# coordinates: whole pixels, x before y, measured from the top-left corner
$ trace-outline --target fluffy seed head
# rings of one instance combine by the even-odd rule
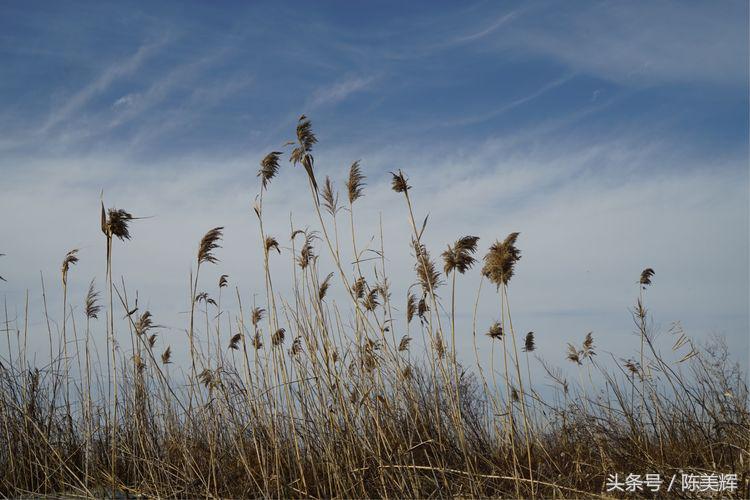
[[[417,303],[416,296],[412,293],[407,294],[407,323],[410,323],[417,311]]]
[[[528,332],[525,337],[523,349],[524,352],[532,352],[534,351],[536,346],[535,345],[534,332],[532,331],[533,332]]]
[[[85,303],[85,313],[88,319],[96,319],[101,309],[101,305],[97,304],[99,293],[95,291],[94,286],[94,280],[92,279],[86,296]]]
[[[407,179],[400,169],[397,173],[391,172],[392,176],[392,188],[395,192],[400,193],[405,193],[412,187],[408,185]]]
[[[272,345],[274,346],[278,346],[284,343],[285,335],[286,332],[284,328],[279,328],[272,336]]]
[[[351,165],[348,180],[346,184],[348,192],[348,196],[350,204],[353,204],[355,201],[363,196],[363,188],[366,184],[364,183],[365,177],[361,172],[359,161],[356,161]]]
[[[270,250],[275,249],[280,255],[280,247],[278,242],[275,238],[271,236],[267,236],[265,239],[265,246],[266,252],[270,252]]]
[[[520,233],[515,232],[508,235],[503,242],[497,241],[490,247],[490,249],[483,259],[485,263],[482,270],[483,275],[498,286],[505,285],[509,282],[513,275],[516,262],[521,259],[521,252],[515,245],[517,239]]]
[[[263,318],[265,314],[265,309],[259,307],[255,307],[252,311],[251,318],[253,326],[257,326],[258,324]]]
[[[322,301],[325,297],[329,288],[330,284],[330,280],[331,280],[334,274],[334,273],[330,272],[327,276],[324,281],[320,284],[319,291],[319,299]]]
[[[242,337],[242,333],[238,333],[231,337],[229,345],[229,349],[236,350],[239,348],[239,343]]]
[[[219,279],[218,286],[219,288],[223,288],[228,286],[228,275],[224,274],[222,275],[221,275]]]
[[[201,240],[198,252],[198,263],[200,264],[205,262],[214,263],[218,262],[218,260],[213,254],[214,250],[221,247],[218,243],[222,238],[223,227],[217,227],[208,231]]]
[[[61,268],[63,285],[67,285],[67,276],[69,269],[71,265],[75,265],[79,260],[77,256],[78,249],[73,249],[67,253],[63,260]]]
[[[116,237],[122,241],[130,239],[129,224],[133,217],[130,213],[122,209],[111,208],[107,211],[108,216],[104,216],[104,209],[102,204],[102,226],[103,232],[109,237],[107,238]]]
[[[424,293],[434,292],[442,283],[440,279],[440,275],[425,246],[417,241],[412,242],[416,257],[415,270],[417,274],[418,281],[422,287]]]
[[[262,184],[262,188],[266,189],[268,184],[278,172],[279,166],[279,159],[282,153],[277,151],[275,151],[266,155],[260,163],[260,169],[257,175],[261,178]]]
[[[442,253],[445,274],[447,275],[454,270],[462,274],[472,267],[477,260],[472,256],[476,251],[479,237],[473,236],[464,236],[455,242],[453,246],[449,245],[447,250]]]
[[[326,177],[324,185],[321,196],[323,200],[323,206],[328,213],[333,216],[337,213],[339,209],[338,202],[338,194],[334,190],[333,185],[329,177],[327,175]]]
[[[398,350],[400,351],[404,351],[408,350],[409,346],[409,343],[412,341],[411,337],[404,335],[401,340],[399,344]]]
[[[169,345],[164,351],[161,356],[162,363],[165,364],[170,364],[171,362],[171,348]]]
[[[645,289],[645,286],[651,285],[652,283],[651,279],[655,274],[654,270],[651,268],[646,268],[641,273],[639,282]]]
[[[502,340],[504,334],[502,326],[499,322],[496,322],[491,325],[486,335],[492,339]]]

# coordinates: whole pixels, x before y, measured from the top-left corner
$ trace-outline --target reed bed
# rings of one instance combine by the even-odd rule
[[[197,243],[185,341],[190,354],[183,376],[176,376],[172,347],[159,338],[158,320],[129,299],[124,283],[112,279],[117,253],[126,251],[136,217],[121,209],[101,207],[101,228],[106,246],[106,280],[101,291],[92,280],[81,308],[73,309],[67,289],[79,257],[75,249],[65,255],[61,269],[63,297],[59,332],[52,330],[45,302],[49,360],[30,359],[27,347],[29,333],[28,306],[22,319],[4,318],[7,341],[0,363],[0,493],[4,496],[127,496],[239,498],[244,497],[563,497],[654,496],[648,489],[620,493],[607,491],[608,476],[615,473],[659,474],[664,478],[690,471],[738,474],[737,489],[723,496],[749,497],[750,421],[746,375],[733,363],[722,343],[697,346],[678,328],[657,338],[650,326],[646,298],[656,273],[647,267],[634,284],[633,320],[640,338],[632,359],[599,360],[593,333],[566,346],[574,377],[534,356],[538,339],[514,329],[509,299],[521,254],[519,233],[510,233],[485,246],[477,235],[460,235],[440,254],[423,243],[428,224],[417,216],[407,175],[400,170],[391,174],[394,200],[402,201],[411,232],[414,285],[407,290],[391,290],[383,247],[372,249],[358,238],[357,201],[366,194],[366,178],[358,161],[350,165],[341,202],[331,179],[316,180],[313,149],[317,142],[310,120],[302,116],[293,142],[261,159],[255,211],[263,259],[265,303],[247,305],[225,274],[215,283],[206,283],[202,270],[219,262],[224,227],[214,227]],[[286,159],[306,177],[318,227],[293,230],[287,239],[271,235],[264,225],[263,197]],[[456,327],[456,289],[465,273],[481,272],[482,284],[477,292],[497,302],[497,322],[485,325],[474,323],[471,329]],[[291,295],[276,294],[271,264],[292,266],[294,285]],[[456,354],[457,340],[471,339],[476,362],[463,367]],[[531,373],[544,374],[555,390],[543,397],[536,389]],[[492,347],[492,364],[483,367],[478,350]],[[333,286],[345,292],[343,303],[328,300]],[[327,253],[333,268],[320,269],[320,253]],[[352,239],[339,240],[339,228],[348,225]],[[229,300],[238,312],[230,317],[223,308]],[[424,349],[416,352],[414,337],[424,337]],[[127,328],[116,328],[115,317],[127,320]]]

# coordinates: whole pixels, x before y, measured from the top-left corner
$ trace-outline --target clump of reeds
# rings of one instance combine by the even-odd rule
[[[38,324],[55,324],[45,307],[44,322],[24,315],[6,315],[7,352],[0,352],[0,491],[1,496],[302,497],[422,498],[431,497],[605,497],[607,475],[712,471],[737,474],[738,488],[723,495],[741,498],[749,496],[750,416],[746,377],[721,343],[700,347],[678,326],[658,336],[645,303],[646,288],[653,285],[654,270],[646,267],[638,279],[638,297],[632,313],[642,343],[614,365],[589,332],[581,343],[566,344],[564,336],[525,330],[518,349],[508,291],[521,255],[516,232],[490,245],[478,271],[479,237],[462,236],[441,253],[442,265],[433,260],[426,244],[427,218],[417,220],[410,196],[420,188],[400,170],[390,176],[391,187],[406,203],[412,245],[400,251],[414,255],[413,284],[401,291],[390,281],[382,234],[358,241],[356,231],[377,231],[354,224],[353,206],[364,195],[365,177],[358,161],[345,172],[352,248],[341,247],[336,216],[342,209],[333,181],[327,177],[319,192],[314,176],[312,148],[318,142],[307,117],[299,119],[289,160],[305,169],[319,226],[292,230],[289,248],[263,228],[263,198],[281,169],[282,151],[272,151],[261,160],[254,209],[260,229],[257,242],[263,254],[265,297],[253,293],[250,307],[238,286],[235,300],[226,306],[229,278],[226,273],[197,291],[203,265],[221,265],[216,253],[222,243],[223,227],[212,228],[201,239],[192,262],[188,335],[189,362],[180,355],[181,336],[158,326],[137,288],[134,297],[124,278],[115,287],[112,277],[112,240],[130,240],[131,213],[101,206],[101,228],[107,240],[107,304],[102,304],[92,279],[81,307],[67,304],[67,288],[78,253],[69,251],[62,264],[63,306],[58,353],[50,325],[50,359],[38,359],[27,349],[26,339]],[[467,311],[456,311],[457,277],[474,272],[495,286],[500,308],[484,336],[475,312],[473,328],[455,320]],[[288,293],[274,292],[269,253],[286,256],[292,285]],[[538,355],[551,351],[566,356],[579,383]],[[470,366],[457,355],[457,342],[473,336],[477,365]],[[96,343],[106,337],[106,368],[101,368]],[[536,378],[546,374],[552,392],[539,394]],[[85,319],[85,341],[79,343],[76,317]],[[488,351],[490,367],[480,360],[479,349]],[[652,497],[653,491],[635,490],[631,496]],[[106,327],[95,322],[106,308]],[[450,280],[450,308],[444,286]],[[444,338],[449,321],[452,343]],[[483,300],[479,285],[475,308]]]

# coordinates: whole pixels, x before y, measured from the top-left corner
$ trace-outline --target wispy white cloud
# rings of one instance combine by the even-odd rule
[[[89,102],[93,98],[99,95],[121,78],[134,74],[146,60],[154,55],[168,43],[168,39],[164,37],[154,41],[150,41],[143,44],[130,56],[122,60],[115,61],[107,65],[95,79],[71,95],[64,98],[63,104],[55,108],[48,116],[43,124],[37,131],[36,136],[44,135],[57,126],[77,115]]]
[[[366,90],[374,81],[376,77],[370,76],[365,77],[359,76],[349,77],[329,85],[320,88],[315,91],[312,96],[307,107],[311,109],[323,106],[334,105],[346,99],[356,93]]]

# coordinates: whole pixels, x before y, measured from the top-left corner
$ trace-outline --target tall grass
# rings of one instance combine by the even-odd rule
[[[0,493],[5,496],[139,494],[152,496],[257,497],[406,497],[459,496],[572,497],[605,496],[608,474],[653,473],[667,477],[689,471],[739,474],[739,489],[724,495],[749,496],[750,416],[745,375],[732,361],[722,343],[696,346],[678,326],[660,337],[650,326],[645,292],[655,274],[647,267],[638,281],[633,318],[640,340],[633,359],[599,361],[594,334],[567,346],[574,377],[532,355],[541,339],[530,332],[519,339],[510,314],[511,283],[521,256],[519,232],[497,240],[482,254],[478,236],[461,236],[442,253],[442,271],[424,242],[427,218],[420,224],[410,191],[416,189],[401,170],[391,175],[394,197],[402,197],[411,231],[415,284],[406,291],[391,290],[380,226],[380,249],[360,243],[354,208],[366,189],[360,162],[352,164],[345,182],[347,203],[340,204],[333,182],[327,177],[321,189],[315,175],[313,146],[318,142],[309,120],[302,116],[288,158],[305,169],[317,227],[301,230],[292,226],[288,247],[264,225],[263,196],[271,188],[285,151],[273,151],[260,161],[260,185],[254,206],[263,258],[265,303],[243,304],[239,289],[231,299],[228,274],[211,286],[199,281],[202,265],[218,264],[223,227],[211,228],[197,245],[185,342],[190,351],[190,371],[184,378],[171,375],[172,347],[161,342],[155,318],[129,299],[125,285],[113,282],[113,240],[130,240],[131,213],[118,209],[102,210],[101,227],[106,239],[106,303],[102,304],[93,279],[79,313],[68,302],[69,267],[77,262],[77,251],[68,252],[62,266],[63,318],[58,350],[49,327],[50,359],[43,362],[27,356],[28,298],[24,320],[4,318],[7,347],[0,366]],[[481,282],[476,294],[478,304],[485,281],[494,285],[498,307],[496,323],[479,326],[475,306],[471,331],[457,326],[456,293],[481,256]],[[295,287],[286,295],[275,293],[272,267],[286,265],[271,257],[287,253]],[[476,366],[462,366],[456,353],[457,340],[472,337]],[[545,374],[555,390],[543,397],[533,386],[532,373]],[[350,241],[341,245],[338,213],[348,209]],[[115,314],[127,319],[130,349],[122,342],[126,332],[115,329]],[[102,370],[95,341],[104,336],[108,369]],[[492,349],[490,366],[480,363],[479,346]],[[344,304],[328,299],[334,287],[346,291]],[[415,332],[424,336],[424,352],[412,352]],[[320,250],[327,252],[334,269],[321,269]],[[85,321],[84,337],[79,343],[75,316]],[[224,305],[233,300],[239,312],[231,318]],[[103,309],[107,312],[104,328],[98,323]],[[69,339],[68,318],[76,340]]]

